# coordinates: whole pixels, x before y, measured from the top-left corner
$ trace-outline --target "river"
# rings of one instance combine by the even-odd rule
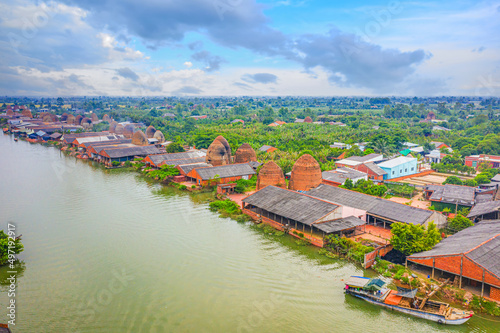
[[[342,280],[350,276],[367,274],[353,264],[320,256],[315,248],[296,245],[291,237],[268,235],[251,223],[242,223],[222,218],[208,210],[205,194],[192,195],[148,181],[136,173],[118,170],[110,170],[62,154],[57,148],[13,140],[11,136],[1,134],[0,139],[0,198],[1,228],[5,230],[9,221],[15,225],[17,235],[22,234],[25,251],[18,257],[23,261],[17,266],[16,309],[16,323],[12,332],[107,332],[413,332],[500,332],[500,323],[475,317],[460,327],[443,326],[382,309],[345,295]],[[8,267],[0,267],[0,322],[7,322],[8,287],[6,282]]]

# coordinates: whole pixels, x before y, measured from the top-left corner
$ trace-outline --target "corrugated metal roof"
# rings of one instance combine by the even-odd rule
[[[341,184],[345,184],[344,183],[347,179],[356,180],[360,178],[367,177],[367,174],[350,168],[343,167],[330,171],[326,171],[322,172],[322,177],[323,179]]]
[[[358,287],[363,288],[370,280],[370,278],[361,277],[357,276],[350,276],[345,283],[347,285],[354,287]]]
[[[115,139],[117,140],[99,141],[93,141],[82,143],[87,148],[91,146],[93,147],[100,146],[111,145],[125,143],[131,143],[131,139]]]
[[[498,174],[494,176],[491,180],[491,181],[496,182],[500,182],[500,174]]]
[[[207,180],[214,179],[216,175],[220,178],[234,177],[252,175],[256,174],[255,170],[247,163],[243,163],[241,164],[232,164],[214,167],[200,168],[195,168],[196,172],[201,176],[202,180]]]
[[[259,149],[259,150],[265,152],[271,148],[273,148],[273,147],[268,145],[264,145],[260,148]]]
[[[187,164],[179,165],[179,168],[186,174],[188,173],[195,168],[202,167],[211,167],[212,165],[205,163],[194,163],[192,164]]]
[[[110,158],[118,158],[136,156],[143,156],[151,154],[157,154],[161,152],[159,149],[154,146],[137,146],[133,147],[117,148],[103,149]]]
[[[371,214],[390,220],[413,224],[422,224],[426,222],[434,212],[406,205],[375,197],[361,193],[323,184],[307,192],[307,194],[316,197],[338,204],[366,211]]]
[[[482,221],[471,227],[465,229],[443,240],[439,243],[431,250],[414,254],[408,257],[410,259],[427,258],[437,256],[448,256],[464,254],[478,264],[499,277],[500,277],[500,220],[494,220],[490,221]]]
[[[432,201],[437,201],[468,206],[472,206],[475,204],[475,200],[476,188],[465,186],[448,184],[444,185],[430,185],[426,186],[426,190],[433,192],[429,199]]]
[[[467,217],[474,217],[494,212],[499,210],[500,208],[500,200],[498,201],[492,201],[488,202],[480,203],[474,206],[470,211]]]
[[[374,173],[379,176],[382,176],[388,173],[385,171],[376,164],[373,162],[368,162],[364,165]]]
[[[310,225],[332,212],[340,206],[333,204],[296,192],[272,186],[268,186],[263,189],[244,199],[243,202],[258,207],[274,214],[306,224]]]
[[[171,165],[175,166],[180,165],[192,164],[197,163],[201,163],[205,162],[205,157],[200,157],[198,158],[185,159],[171,160],[163,161],[157,165],[163,166],[164,165]],[[209,166],[212,166],[208,164],[206,164]]]
[[[413,157],[399,156],[399,157],[392,159],[388,160],[378,164],[379,167],[384,168],[393,168],[402,164],[414,161],[418,160],[417,159]]]
[[[366,224],[366,222],[356,217],[352,216],[347,217],[327,222],[321,223],[313,224],[314,227],[326,233],[333,233],[352,228]]]
[[[155,155],[153,156],[149,156],[155,165],[159,165],[163,162],[165,161],[178,160],[184,160],[205,157],[206,155],[204,152],[200,151],[192,151],[188,152],[172,153],[167,153]],[[188,164],[186,163],[181,163],[184,164]],[[165,163],[163,164],[167,164],[169,163]]]

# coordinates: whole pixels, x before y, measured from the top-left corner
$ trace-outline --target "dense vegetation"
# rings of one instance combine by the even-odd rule
[[[247,142],[255,149],[267,144],[279,149],[272,153],[257,152],[263,161],[274,159],[285,172],[289,172],[294,162],[302,151],[310,150],[321,165],[322,170],[335,168],[333,158],[338,156],[344,151],[330,147],[335,141],[350,144],[368,142],[368,153],[372,151],[390,156],[403,149],[403,142],[412,142],[422,145],[428,153],[433,148],[430,141],[441,141],[452,147],[455,152],[434,167],[441,172],[472,173],[472,169],[463,166],[463,157],[473,154],[500,154],[500,100],[496,98],[441,97],[437,98],[408,98],[404,97],[378,98],[301,98],[297,97],[255,98],[178,98],[174,97],[150,98],[44,98],[37,99],[4,97],[0,103],[18,103],[30,106],[34,114],[43,106],[58,114],[68,111],[69,106],[78,112],[91,111],[102,117],[105,113],[119,121],[143,122],[145,126],[152,125],[163,132],[167,140],[175,143],[169,150],[178,151],[184,144],[206,149],[217,135],[224,134],[234,152],[242,143]],[[296,118],[303,119],[307,116],[324,124],[293,123]],[[347,156],[364,154],[356,145],[344,152]],[[422,122],[431,110],[441,122]],[[283,120],[290,124],[270,128],[267,124],[276,120]],[[191,116],[208,115],[206,119],[195,120]],[[434,130],[435,125],[450,129],[450,131]],[[331,125],[327,122],[342,123],[347,126]],[[236,118],[245,121],[233,123]]]
[[[374,248],[370,246],[366,246],[353,240],[349,239],[345,237],[341,237],[332,234],[325,237],[326,242],[325,247],[335,252],[340,253],[349,257],[360,263],[363,263],[365,254],[372,252]]]
[[[454,217],[448,221],[448,226],[447,228],[449,232],[453,233],[457,232],[474,225],[474,223],[466,217],[459,213]]]
[[[395,249],[406,255],[410,255],[414,253],[430,250],[441,240],[441,236],[435,225],[431,222],[426,230],[424,226],[404,223],[393,223],[391,226],[392,237],[391,242]]]
[[[340,187],[371,195],[382,197],[386,193],[388,189],[385,185],[376,185],[370,180],[359,180],[353,185],[353,181],[347,178],[344,185],[341,185]]]
[[[23,244],[22,244],[20,239],[15,239],[13,242],[9,237],[3,230],[0,230],[0,266],[4,265],[9,262],[12,258],[13,257],[9,257],[9,244],[10,246],[11,254],[17,254],[21,253],[24,249]]]

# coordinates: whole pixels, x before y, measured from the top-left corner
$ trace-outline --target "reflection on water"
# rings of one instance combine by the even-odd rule
[[[13,268],[10,268],[8,265],[0,266],[0,292],[4,292],[9,289],[7,288],[12,283],[7,279],[13,274],[10,272],[15,272],[16,279],[21,279],[23,276],[26,269],[26,264],[22,261],[16,261]]]

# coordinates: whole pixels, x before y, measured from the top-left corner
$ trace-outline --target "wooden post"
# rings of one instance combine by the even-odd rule
[[[461,258],[460,273],[459,286],[460,290],[462,287],[462,283],[463,267],[463,256],[462,254]]]
[[[432,274],[432,279],[434,279],[435,264],[435,258],[433,258]]]
[[[405,260],[405,268],[408,268],[408,263],[407,265],[408,261],[406,257]]]
[[[482,298],[484,294],[484,290],[485,274],[485,269],[483,268],[482,283],[481,296]]]

